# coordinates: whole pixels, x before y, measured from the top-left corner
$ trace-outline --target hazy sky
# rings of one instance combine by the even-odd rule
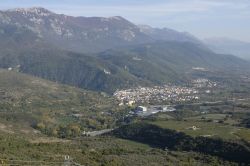
[[[167,27],[182,31],[187,31],[195,35],[200,38],[213,37],[226,37],[238,39],[250,42],[250,0],[5,0],[0,1],[0,8],[5,9],[21,7],[29,7],[38,6],[47,8],[55,12],[60,13],[77,16],[102,16],[106,17],[111,16],[122,16],[137,24],[147,24],[156,27]]]

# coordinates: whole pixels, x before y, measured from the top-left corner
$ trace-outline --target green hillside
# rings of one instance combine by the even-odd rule
[[[53,81],[91,90],[103,91],[111,93],[118,89],[141,85],[150,85],[170,83],[182,83],[188,80],[188,75],[185,73],[192,71],[192,67],[202,67],[208,70],[217,71],[224,71],[228,72],[246,70],[250,69],[248,63],[232,56],[215,54],[197,45],[189,43],[164,42],[144,45],[133,46],[124,48],[109,50],[95,55],[91,54],[81,54],[60,50],[52,46],[49,46],[40,41],[27,44],[17,42],[15,45],[20,45],[16,48],[6,47],[1,49],[0,60],[0,67],[5,68],[12,68],[24,73],[26,73]],[[12,41],[6,42],[8,43],[12,46]]]
[[[120,138],[127,139],[131,140],[150,145],[150,146],[165,149],[171,150],[188,151],[199,152],[201,153],[219,157],[223,159],[246,164],[250,162],[249,159],[250,152],[249,147],[236,142],[231,142],[220,139],[216,139],[203,137],[197,137],[193,138],[181,132],[176,131],[159,127],[159,126],[146,123],[135,123],[133,124],[125,125],[113,131],[112,134],[113,135]]]
[[[100,54],[99,57],[110,61],[114,64],[122,66],[126,65],[129,70],[131,67],[131,73],[135,72],[136,67],[144,64],[144,68],[141,69],[140,72],[144,72],[144,69],[150,68],[152,70],[158,70],[167,72],[165,74],[173,72],[179,73],[180,72],[184,72],[193,68],[191,67],[201,67],[212,70],[226,70],[230,71],[240,69],[249,69],[248,62],[238,58],[230,55],[216,54],[204,47],[200,45],[192,43],[186,42],[157,42],[153,43],[145,44],[118,49],[110,50]]]
[[[187,81],[189,76],[187,73],[191,73],[194,71],[192,69],[196,67],[204,68],[205,70],[210,71],[216,72],[221,71],[228,73],[236,72],[241,71],[250,71],[249,63],[233,56],[227,55],[216,54],[203,47],[196,44],[185,42],[158,42],[156,43],[146,44],[117,49],[109,50],[98,55],[102,59],[109,63],[119,66],[131,74],[143,80],[147,80],[153,84],[162,84],[171,82],[174,83],[179,83]]]
[[[0,70],[0,115],[1,123],[6,124],[11,124],[15,123],[20,124],[26,127],[32,127],[39,130],[48,135],[52,135],[60,137],[65,137],[79,134],[83,131],[88,131],[113,127],[116,121],[121,115],[123,111],[116,107],[118,103],[114,99],[109,97],[104,94],[100,93],[83,90],[55,83],[34,77],[12,71]],[[15,127],[10,127],[10,132],[13,128],[13,132],[15,132]]]
[[[92,90],[99,90],[109,92],[114,91],[118,88],[127,87],[131,85],[135,85],[141,81],[136,77],[114,65],[109,63],[104,62],[99,59],[89,55],[85,55],[71,52],[60,50],[52,46],[49,46],[43,42],[39,41],[32,43],[30,42],[26,43],[10,40],[12,41],[7,40],[0,45],[1,50],[0,53],[0,68],[12,68],[20,71],[21,72],[29,74],[43,78],[53,81],[71,85]],[[104,71],[111,72],[111,74],[104,73],[106,72]],[[10,47],[6,47],[7,44]]]

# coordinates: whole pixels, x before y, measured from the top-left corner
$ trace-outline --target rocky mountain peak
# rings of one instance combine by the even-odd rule
[[[42,16],[48,16],[54,13],[44,8],[40,7],[33,7],[31,8],[18,8],[7,10],[10,12],[18,12],[16,13],[25,15],[34,14]]]

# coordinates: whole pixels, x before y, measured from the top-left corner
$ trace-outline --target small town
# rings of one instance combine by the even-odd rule
[[[169,101],[180,102],[191,101],[200,99],[199,98],[199,94],[204,92],[206,93],[210,93],[210,89],[216,87],[218,83],[209,80],[200,78],[192,81],[190,87],[171,85],[158,86],[150,87],[140,87],[122,90],[117,90],[114,94],[115,97],[120,101],[120,105],[132,105],[136,103],[142,103],[159,102],[157,103]]]
[[[204,78],[200,78],[198,79],[192,80],[192,86],[196,88],[212,88],[217,86],[217,83]]]

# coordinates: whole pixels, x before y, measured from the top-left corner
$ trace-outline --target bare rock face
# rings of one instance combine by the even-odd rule
[[[153,42],[158,40],[165,41],[192,42],[198,44],[202,44],[198,39],[186,32],[180,32],[166,28],[161,29],[159,28],[155,28],[145,25],[136,25],[125,19],[123,17],[117,16],[105,18],[106,17],[75,17],[54,13],[46,9],[37,7],[31,8],[20,8],[4,11],[0,11],[0,25],[5,26],[15,26],[18,28],[25,28],[34,33],[48,43],[50,43],[60,48],[81,53],[92,52],[98,52],[117,47]],[[0,28],[0,34],[3,33]]]
[[[75,17],[57,14],[43,8],[38,8],[37,7],[24,9],[25,8],[19,8],[0,12],[0,24],[5,25],[14,25],[20,28],[20,27],[25,28],[33,32],[38,36],[47,42],[55,44],[57,46],[68,50],[80,52],[96,52],[101,51],[118,46],[122,46],[127,45],[143,43],[152,41],[150,37],[140,31],[140,30],[137,26],[123,18],[119,16],[109,17],[110,18],[94,17]]]

